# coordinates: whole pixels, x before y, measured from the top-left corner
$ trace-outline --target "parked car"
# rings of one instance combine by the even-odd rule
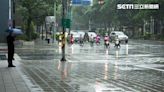
[[[128,36],[126,35],[121,31],[112,31],[110,34],[110,40],[113,41],[114,41],[117,36],[119,40],[120,41],[124,41],[126,44],[128,41]]]

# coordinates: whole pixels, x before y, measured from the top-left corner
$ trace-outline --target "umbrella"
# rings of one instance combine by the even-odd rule
[[[23,33],[21,29],[13,28],[12,31],[13,34],[18,35],[22,35]]]

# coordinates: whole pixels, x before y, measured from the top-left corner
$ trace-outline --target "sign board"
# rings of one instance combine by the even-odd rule
[[[70,28],[71,24],[71,20],[69,19],[62,19],[62,26],[64,26],[66,28]]]
[[[81,5],[82,0],[72,0],[72,5]]]
[[[93,1],[94,0],[72,0],[72,5],[75,6],[83,6],[92,5]]]
[[[46,19],[46,24],[50,24],[54,22],[55,24],[55,17],[53,16],[46,16],[45,21]]]
[[[91,3],[91,0],[82,0],[82,5],[91,5],[92,1]]]

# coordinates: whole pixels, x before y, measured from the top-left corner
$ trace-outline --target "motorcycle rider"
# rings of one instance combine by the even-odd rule
[[[107,49],[109,46],[109,37],[107,33],[104,38],[104,44]]]
[[[96,37],[96,43],[97,45],[100,44],[100,36],[98,34]]]
[[[74,42],[73,34],[71,34],[70,38],[70,42],[72,46]]]
[[[120,42],[118,38],[118,36],[116,36],[115,41],[115,47],[119,48],[120,46]]]
[[[80,46],[83,46],[83,39],[82,34],[80,34],[79,41]]]
[[[89,38],[89,39],[91,46],[93,46],[94,40],[94,38],[92,34],[91,34]]]

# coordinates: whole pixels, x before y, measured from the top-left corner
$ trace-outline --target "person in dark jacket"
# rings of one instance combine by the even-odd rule
[[[12,61],[14,57],[14,45],[15,37],[12,31],[10,29],[9,36],[8,34],[7,38],[8,52],[8,67],[15,67],[12,62]]]

